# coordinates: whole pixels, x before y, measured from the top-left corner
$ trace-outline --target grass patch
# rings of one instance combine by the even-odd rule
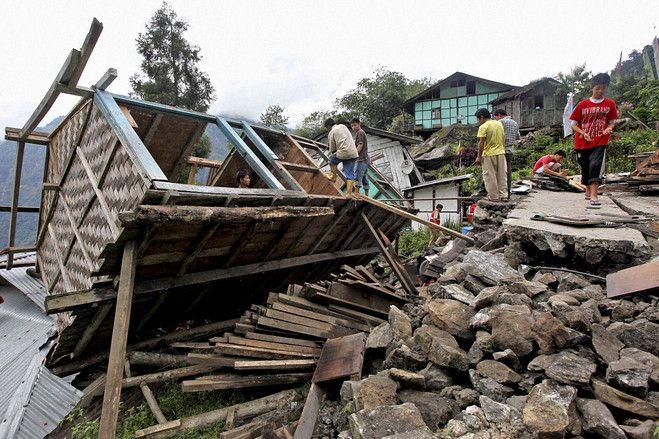
[[[156,393],[156,398],[166,418],[172,420],[199,414],[232,405],[248,401],[260,397],[260,392],[244,392],[235,390],[189,393],[182,393],[180,384],[169,382],[160,387]],[[156,420],[152,415],[147,405],[143,403],[126,411],[123,421],[117,427],[116,438],[123,439],[134,439],[136,431],[157,424]],[[94,439],[98,437],[99,419],[89,419],[84,415],[83,410],[79,408],[70,413],[65,420],[73,423],[72,430],[72,439]],[[183,432],[173,437],[180,439],[205,439],[217,438],[219,434],[224,428],[224,422],[219,422],[212,426]]]
[[[415,258],[421,255],[427,247],[430,239],[430,232],[428,228],[424,227],[417,231],[407,228],[401,232],[398,238],[398,255],[404,259]]]

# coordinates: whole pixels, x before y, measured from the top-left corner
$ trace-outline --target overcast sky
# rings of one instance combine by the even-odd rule
[[[271,103],[284,106],[293,126],[311,111],[331,107],[335,98],[355,86],[357,80],[381,66],[404,73],[408,78],[429,77],[436,81],[458,70],[493,80],[518,85],[562,71],[585,61],[592,71],[611,70],[622,51],[624,55],[651,42],[659,19],[658,0],[638,1],[468,1],[256,1],[169,1],[170,5],[189,23],[188,40],[201,47],[201,68],[209,74],[217,93],[211,113],[241,114],[254,119]],[[123,94],[129,93],[129,77],[139,69],[140,58],[136,52],[135,39],[161,1],[157,0],[2,1],[0,52],[4,56],[0,77],[0,125],[21,126],[45,93],[71,48],[79,48],[94,16],[104,24],[104,30],[79,84],[92,85],[110,66],[117,68],[119,76],[108,90]],[[77,98],[61,96],[45,121],[67,112]]]

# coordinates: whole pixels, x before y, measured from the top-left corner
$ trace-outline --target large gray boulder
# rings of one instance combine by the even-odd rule
[[[384,374],[373,375],[361,380],[354,391],[353,397],[356,410],[371,409],[385,405],[393,405],[397,403],[397,384],[388,375]]]
[[[477,250],[471,250],[465,256],[462,264],[467,273],[478,278],[486,284],[491,285],[497,285],[507,281],[522,280],[522,276],[507,263],[503,255],[497,253],[493,254]]]
[[[585,386],[589,384],[591,378],[597,367],[596,364],[587,358],[569,351],[562,351],[556,354],[545,356],[537,356],[528,366],[529,370],[543,370],[546,376],[564,384],[579,386]]]
[[[659,418],[659,408],[648,402],[614,388],[594,378],[591,384],[593,392],[597,399],[610,406],[646,418],[655,419]]]
[[[371,409],[365,409],[350,415],[349,420],[350,431],[353,439],[380,439],[385,437],[417,430],[427,428],[419,409],[413,404],[409,403],[405,403],[400,405],[386,405]]]
[[[463,371],[467,370],[469,366],[469,361],[466,353],[461,349],[453,336],[449,333],[434,326],[423,325],[414,332],[414,341],[433,363],[441,367]]]
[[[523,357],[530,354],[533,350],[532,318],[527,306],[509,306],[504,308],[495,309],[490,312],[492,331],[492,340],[494,347],[498,350],[510,349],[519,357]]]
[[[411,320],[405,313],[395,306],[391,304],[388,317],[389,324],[392,330],[393,334],[399,338],[402,338],[412,336],[412,329]]]
[[[583,429],[587,433],[605,439],[626,439],[626,435],[618,425],[609,409],[601,402],[597,400],[578,398],[576,402],[577,408],[581,415]]]
[[[523,421],[525,426],[539,437],[563,437],[577,421],[575,406],[576,388],[560,385],[550,380],[546,380],[539,384],[534,386],[529,395],[523,411]]]
[[[647,396],[650,376],[652,371],[651,367],[630,357],[624,357],[620,359],[612,362],[608,366],[606,373],[606,379],[607,383],[616,387],[628,393],[643,397]]]
[[[598,356],[607,364],[608,364],[619,359],[620,351],[624,346],[624,343],[617,339],[613,333],[608,331],[601,324],[593,324],[591,327],[592,344]]]
[[[542,354],[550,354],[558,351],[562,349],[567,345],[569,338],[569,333],[567,329],[559,319],[555,317],[549,312],[545,312],[537,316],[532,326],[533,337],[538,345]]]
[[[659,324],[651,322],[647,320],[636,320],[630,323],[616,322],[611,325],[606,329],[628,347],[634,347],[651,353],[656,356],[659,356]]]
[[[427,426],[433,430],[443,427],[446,423],[460,412],[460,408],[457,402],[452,399],[439,396],[435,393],[410,390],[399,391],[398,397],[402,403],[413,403],[419,410]]]
[[[514,384],[519,382],[523,379],[520,375],[507,366],[500,362],[493,360],[483,360],[477,364],[476,369],[477,372],[482,375],[490,378],[501,384]]]
[[[394,339],[394,335],[391,327],[388,322],[383,322],[383,323],[372,329],[367,337],[366,346],[367,349],[385,349],[392,343]]]
[[[468,323],[475,313],[474,309],[463,303],[455,300],[447,299],[435,299],[425,303],[424,308],[427,313],[427,318],[430,323],[454,336],[466,339],[472,339],[473,335]]]

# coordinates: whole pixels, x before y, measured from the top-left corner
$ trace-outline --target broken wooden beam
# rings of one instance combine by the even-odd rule
[[[156,439],[170,437],[191,429],[209,426],[225,420],[230,410],[235,411],[235,420],[252,417],[261,414],[283,407],[297,400],[299,395],[293,390],[286,390],[247,402],[230,406],[169,422],[166,424],[154,426],[139,430],[135,434],[136,438],[151,438]]]
[[[233,367],[237,370],[289,370],[306,369],[313,368],[316,364],[316,360],[312,359],[295,359],[291,360],[246,360],[236,361]]]
[[[659,262],[650,262],[645,264],[639,265],[621,270],[610,274],[606,276],[606,290],[608,298],[623,296],[636,293],[643,294],[651,294],[659,292]]]
[[[290,373],[263,375],[244,375],[230,374],[212,375],[201,377],[195,380],[182,381],[182,388],[183,392],[193,392],[257,387],[290,384],[306,381],[311,378],[312,373],[306,373],[297,372]]]

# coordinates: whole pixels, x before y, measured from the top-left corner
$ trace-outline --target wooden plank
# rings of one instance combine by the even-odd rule
[[[191,156],[187,159],[187,163],[191,165],[196,165],[202,167],[206,167],[218,169],[222,167],[223,162],[204,158]]]
[[[257,322],[258,325],[290,332],[307,335],[320,338],[328,338],[330,334],[326,331],[301,325],[295,324],[266,317],[260,315]]]
[[[91,55],[103,29],[103,24],[94,17],[90,26],[90,28],[80,49],[80,59],[75,68],[69,80],[67,81],[61,81],[72,87],[76,86]]]
[[[103,115],[131,158],[141,169],[144,173],[143,177],[149,187],[152,180],[167,180],[167,178],[135,131],[130,125],[111,94],[102,90],[98,90],[94,95],[94,102]]]
[[[280,164],[287,169],[297,171],[312,173],[321,173],[320,169],[314,166],[282,161],[279,161]]]
[[[271,349],[306,353],[314,355],[320,355],[320,348],[287,344],[268,341],[249,339],[231,335],[227,336],[224,342],[225,338],[218,338],[216,342],[215,339],[211,339],[211,342],[229,343],[233,344]]]
[[[339,306],[339,305],[330,304],[329,309],[333,310],[354,318],[366,321],[376,326],[380,324],[385,322],[385,320],[374,316],[351,309]]]
[[[163,113],[157,113],[154,117],[145,135],[144,136],[143,141],[144,145],[148,147],[150,143],[155,135],[158,129],[163,117]]]
[[[318,344],[313,341],[295,338],[279,336],[275,335],[258,333],[256,332],[250,332],[244,335],[246,338],[251,339],[265,341],[270,341],[282,344],[289,344],[295,346],[303,346],[315,348],[318,348]]]
[[[116,68],[109,68],[106,72],[96,83],[96,84],[92,86],[93,89],[97,89],[104,90],[117,78],[118,74]]]
[[[146,384],[176,380],[183,378],[203,374],[217,369],[217,366],[204,364],[202,365],[194,365],[163,371],[138,376],[128,377],[123,380],[122,385],[125,388],[140,386],[142,384]]]
[[[149,408],[159,424],[163,424],[167,422],[167,420],[159,406],[155,397],[150,389],[145,383],[140,384],[140,388]],[[125,361],[125,374],[127,378],[130,378],[132,375],[129,361]]]
[[[326,315],[280,303],[272,303],[272,309],[279,311],[285,312],[290,314],[294,314],[311,319],[317,320],[328,323],[332,325],[338,325],[362,331],[369,331],[370,328],[366,325],[356,322],[353,320],[345,318],[339,318]]]
[[[320,410],[322,404],[325,398],[326,393],[325,389],[314,383],[312,383],[309,389],[303,410],[297,427],[295,431],[294,439],[311,439],[313,434]]]
[[[380,236],[366,216],[362,212],[362,218],[376,241],[380,247],[383,255],[389,264],[392,270],[396,275],[396,276],[407,293],[411,296],[416,296],[417,291],[407,273],[402,269],[396,256],[392,255]]]
[[[623,296],[631,294],[656,294],[659,290],[659,262],[649,262],[644,264],[631,267],[606,275],[606,285],[607,297],[611,298]]]
[[[16,226],[18,213],[18,207],[20,191],[20,185],[22,174],[22,169],[25,147],[25,141],[19,141],[18,143],[15,161],[14,173],[13,190],[8,237],[8,247],[13,247],[15,243]],[[9,253],[7,256],[6,268],[11,269],[13,262],[13,253]]]
[[[267,317],[288,322],[305,326],[315,328],[326,331],[331,331],[334,327],[334,325],[323,322],[320,321],[283,312],[272,309],[267,309],[264,315]]]
[[[311,377],[311,373],[303,373],[297,372],[292,373],[265,375],[260,375],[256,376],[252,375],[238,375],[228,374],[204,377],[200,379],[184,381],[182,383],[182,388],[183,392],[191,392],[232,389],[258,387],[296,383],[307,380]]]
[[[34,131],[24,139],[25,143],[36,145],[48,145],[50,142],[50,134],[45,132],[36,132]],[[5,130],[5,140],[20,142],[20,128],[6,127]]]
[[[248,357],[268,359],[283,359],[292,357],[305,358],[313,358],[317,356],[317,354],[311,353],[295,352],[287,350],[279,350],[241,345],[237,345],[226,343],[216,343],[213,350],[222,354],[243,357]]]
[[[316,384],[334,380],[339,378],[360,376],[363,364],[366,339],[365,333],[359,333],[342,337],[327,340],[324,346],[311,382]]]
[[[310,359],[303,359],[301,360],[244,360],[235,362],[234,367],[237,370],[266,370],[270,369],[283,370],[292,370],[313,368],[316,364],[316,360]]]
[[[187,356],[189,361],[194,364],[205,365],[209,365],[219,367],[233,367],[238,358],[234,357],[229,357],[212,354],[193,353],[189,353]]]
[[[407,219],[415,221],[428,227],[450,235],[457,238],[462,239],[472,244],[476,243],[474,239],[451,229],[442,226],[422,219],[413,214],[406,211],[377,200],[359,195],[357,198],[360,200],[389,211]]]
[[[121,391],[125,357],[132,302],[136,263],[135,242],[130,240],[124,246],[114,321],[103,404],[99,429],[99,439],[113,439],[115,435]]]
[[[132,128],[134,129],[138,128],[138,124],[137,123],[132,116],[129,109],[125,106],[121,105],[119,107],[125,117]]]
[[[377,309],[367,305],[353,301],[330,295],[331,294],[317,292],[313,292],[313,297],[318,299],[324,301],[343,307],[353,308],[382,316],[388,316],[388,306],[386,311],[383,309]]]
[[[55,79],[37,107],[28,119],[20,131],[19,136],[19,140],[25,140],[30,133],[37,127],[43,118],[47,114],[59,95],[60,91],[60,83],[68,83],[75,68],[80,61],[80,52],[76,49],[72,49]]]
[[[276,295],[275,300],[269,303],[278,302],[300,308],[309,310],[317,313],[340,318],[346,318],[345,314],[342,314],[331,310],[324,304],[318,304],[310,301],[302,297],[286,295],[281,293]],[[301,291],[305,287],[300,287]]]

